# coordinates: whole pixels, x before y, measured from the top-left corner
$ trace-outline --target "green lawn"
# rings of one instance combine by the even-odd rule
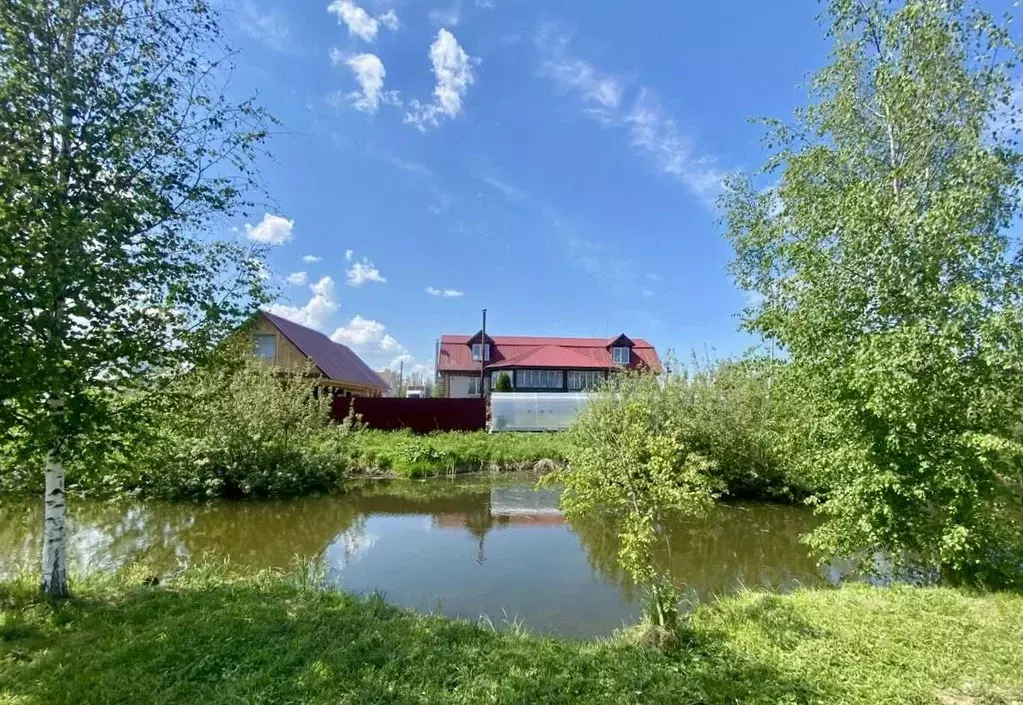
[[[170,584],[147,588],[127,581],[77,584],[77,598],[60,605],[38,599],[27,582],[0,586],[0,703],[459,703],[651,703],[812,702],[1011,703],[1023,701],[1023,596],[1014,593],[972,595],[949,589],[867,588],[799,592],[785,597],[751,593],[698,609],[691,638],[674,653],[664,654],[620,641],[586,643],[495,632],[463,622],[421,616],[336,592],[318,592],[289,577],[267,572],[237,577],[212,568],[195,569]]]

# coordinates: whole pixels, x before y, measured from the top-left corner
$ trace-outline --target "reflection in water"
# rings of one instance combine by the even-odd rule
[[[110,570],[142,558],[161,573],[206,556],[227,558],[241,566],[288,568],[298,559],[323,560],[329,581],[354,592],[380,592],[392,603],[471,619],[486,614],[497,624],[507,619],[518,619],[534,630],[584,636],[606,633],[637,618],[636,593],[618,568],[616,556],[618,538],[614,529],[594,521],[568,524],[557,509],[558,490],[534,488],[532,478],[504,477],[370,483],[342,496],[245,503],[69,502],[73,565],[77,570]],[[685,586],[701,597],[730,592],[744,585],[779,590],[841,578],[842,571],[835,566],[822,573],[814,565],[798,538],[813,526],[812,516],[803,508],[756,504],[723,505],[704,519],[674,521],[669,532],[672,551],[658,554],[658,561]],[[0,577],[35,564],[39,553],[41,516],[39,502],[0,506]]]

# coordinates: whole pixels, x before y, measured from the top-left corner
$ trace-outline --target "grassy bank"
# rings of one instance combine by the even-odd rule
[[[585,643],[497,632],[463,622],[421,616],[336,592],[319,592],[290,577],[267,572],[232,578],[219,569],[194,569],[172,582],[153,588],[127,578],[76,584],[77,598],[59,605],[39,600],[30,583],[0,586],[0,703],[198,702],[411,703],[627,703],[803,702],[1012,703],[1023,697],[1023,597],[1015,594],[971,595],[948,589],[877,589],[860,587],[777,596],[751,593],[697,609],[691,640],[675,653],[663,654],[619,640]]]
[[[390,473],[405,477],[419,477],[450,473],[533,469],[538,463],[549,466],[562,464],[567,456],[567,435],[555,433],[509,433],[491,434],[484,432],[459,433],[454,432],[417,435],[407,432],[394,432],[364,430],[351,434],[348,447],[349,463],[354,475]]]

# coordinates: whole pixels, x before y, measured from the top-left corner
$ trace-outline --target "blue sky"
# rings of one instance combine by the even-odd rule
[[[731,255],[712,204],[724,172],[757,169],[765,159],[760,128],[747,120],[755,116],[789,117],[805,100],[806,79],[826,62],[829,48],[813,2],[601,3],[574,1],[460,0],[225,0],[224,23],[230,41],[240,48],[234,86],[253,91],[283,125],[269,145],[274,157],[260,168],[271,196],[267,218],[237,225],[241,235],[274,242],[269,263],[283,294],[276,310],[334,336],[378,369],[404,356],[407,366],[432,366],[435,340],[443,333],[470,333],[479,329],[481,308],[488,308],[488,331],[500,334],[607,336],[623,332],[685,355],[692,349],[736,355],[757,341],[736,330],[744,300],[725,270]]]

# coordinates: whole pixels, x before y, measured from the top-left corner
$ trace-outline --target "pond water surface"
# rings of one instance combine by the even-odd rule
[[[142,558],[159,571],[169,571],[205,556],[229,558],[234,565],[288,568],[301,559],[322,560],[330,582],[355,593],[379,592],[391,603],[424,611],[474,619],[485,616],[497,626],[519,621],[532,631],[584,637],[607,634],[638,619],[639,595],[620,573],[616,560],[617,538],[613,529],[593,523],[568,523],[558,510],[558,489],[535,489],[535,478],[518,476],[477,477],[366,483],[348,494],[281,501],[186,503],[69,501],[72,567],[81,570],[109,570]],[[723,503],[707,518],[675,522],[670,531],[671,551],[659,557],[678,581],[702,600],[747,586],[783,591],[799,586],[835,582],[843,576],[839,567],[817,568],[798,538],[815,524],[805,508],[769,504]],[[0,506],[0,576],[36,565],[40,544],[41,502]]]

